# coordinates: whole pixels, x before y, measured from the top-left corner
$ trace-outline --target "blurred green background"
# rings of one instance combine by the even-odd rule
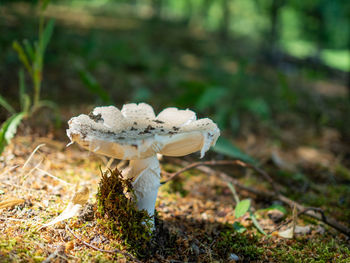
[[[55,24],[51,39],[46,50],[42,75],[41,97],[54,102],[62,109],[79,105],[102,105],[144,101],[153,105],[157,112],[166,106],[176,106],[195,110],[200,116],[211,116],[229,136],[236,136],[247,131],[256,132],[266,128],[269,134],[278,134],[278,129],[288,128],[298,123],[318,129],[325,126],[333,127],[340,130],[345,139],[349,137],[349,125],[350,117],[348,89],[350,85],[350,1],[344,0],[285,0],[96,0],[55,1],[44,1],[48,5],[42,15],[45,20],[55,18]],[[9,1],[1,0],[0,17],[0,93],[16,110],[19,106],[18,70],[23,67],[12,45],[14,39],[21,43],[26,39],[32,42],[38,38],[38,26],[40,14],[38,1]],[[4,121],[10,115],[2,108],[0,114],[0,120]],[[31,93],[30,79],[27,74],[24,80]]]

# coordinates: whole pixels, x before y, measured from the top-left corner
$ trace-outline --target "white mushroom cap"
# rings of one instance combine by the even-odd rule
[[[80,115],[69,120],[69,128],[66,133],[72,142],[76,142],[85,148],[100,154],[119,159],[128,160],[144,159],[159,153],[168,156],[183,156],[197,151],[201,151],[201,158],[205,153],[216,141],[220,134],[218,127],[213,121],[207,118],[197,120],[194,112],[190,110],[180,110],[176,108],[166,108],[155,117],[153,109],[150,105],[143,103],[137,104],[133,103],[124,105],[121,111],[117,108],[113,106],[97,107],[88,115]]]

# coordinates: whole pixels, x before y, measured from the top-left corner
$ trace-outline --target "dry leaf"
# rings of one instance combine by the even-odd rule
[[[82,207],[87,201],[89,197],[89,191],[88,187],[84,186],[80,191],[76,191],[73,197],[71,202],[70,202],[62,213],[54,219],[48,223],[43,225],[42,227],[45,227],[50,226],[75,216],[78,214]]]
[[[278,234],[280,237],[291,239],[292,239],[294,235],[293,227],[291,227],[284,231],[279,231]]]
[[[74,249],[74,241],[70,241],[66,243],[65,246],[65,252],[68,253],[73,249]]]
[[[11,207],[24,203],[25,201],[24,199],[14,198],[10,198],[1,202],[0,203],[0,209],[8,208]]]
[[[295,228],[295,232],[294,233],[296,234],[305,235],[310,233],[311,231],[311,230],[310,226],[301,226],[297,225]]]
[[[88,187],[84,186],[80,191],[76,191],[72,199],[72,201],[74,204],[78,204],[83,205],[88,201],[89,195],[89,191]]]
[[[296,225],[294,231],[292,227],[284,231],[277,232],[280,237],[286,238],[290,238],[289,239],[293,238],[294,234],[298,234],[303,235],[309,234],[311,231],[311,230],[310,226],[302,226]]]
[[[334,156],[329,152],[322,150],[309,147],[301,146],[303,147],[298,147],[297,151],[298,159],[302,161],[303,162],[312,164],[316,165],[320,164],[327,167],[334,161]]]

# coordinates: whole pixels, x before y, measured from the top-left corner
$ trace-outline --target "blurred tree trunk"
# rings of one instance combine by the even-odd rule
[[[221,0],[222,14],[222,18],[220,30],[220,34],[223,41],[227,40],[229,36],[230,25],[231,19],[230,0]]]
[[[185,1],[186,3],[184,7],[186,9],[184,10],[185,18],[185,23],[188,25],[191,21],[193,13],[193,4],[192,0],[187,0]]]
[[[153,15],[153,19],[158,20],[160,20],[161,16],[162,8],[163,1],[161,0],[152,0]]]
[[[207,21],[207,19],[209,15],[209,11],[212,5],[213,1],[214,0],[203,0],[200,8],[199,15],[200,22],[202,27],[205,28]]]
[[[314,17],[317,19],[318,23],[317,37],[317,41],[316,46],[317,44],[317,50],[316,55],[315,57],[316,61],[321,61],[321,53],[324,46],[324,44],[327,40],[326,27],[326,23],[321,4],[320,4],[315,8]]]
[[[138,0],[130,0],[129,3],[132,7],[131,10],[131,14],[136,15],[137,15],[138,9],[137,11],[138,5]]]
[[[347,82],[348,92],[348,96],[350,100],[350,64],[349,66],[348,77]],[[349,31],[348,38],[348,49],[349,53],[348,55],[349,57],[349,62],[350,60],[350,33]],[[348,21],[349,19],[348,25],[350,25],[350,13],[348,17],[349,18]]]
[[[349,100],[350,98],[350,65],[349,63],[349,67],[348,71],[349,69],[347,76],[347,82],[348,94]],[[348,49],[349,55],[348,53],[349,59],[350,62],[350,29],[348,32],[348,37],[347,41]],[[350,4],[348,4],[347,9],[347,19],[349,27],[350,25]]]
[[[267,43],[270,49],[271,58],[274,62],[278,62],[279,61],[278,50],[278,43],[280,36],[280,29],[279,16],[281,9],[284,5],[286,1],[280,0],[273,0],[271,5],[269,8],[270,27],[269,38],[269,43]]]
[[[204,21],[208,15],[210,7],[211,7],[212,1],[213,0],[203,0],[200,12],[201,18]]]
[[[279,39],[279,33],[280,29],[279,18],[280,9],[283,7],[284,3],[284,1],[282,0],[273,0],[270,10],[270,24],[271,22],[270,32],[269,34],[271,43],[275,46],[277,42]]]

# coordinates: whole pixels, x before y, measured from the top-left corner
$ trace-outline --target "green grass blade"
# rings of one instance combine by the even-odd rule
[[[235,146],[227,139],[223,137],[220,137],[217,142],[215,146],[213,148],[214,151],[231,157],[234,158],[239,159],[245,162],[252,164],[257,164],[257,161],[255,160],[250,156],[241,151],[240,149]]]
[[[266,232],[264,231],[258,222],[255,216],[251,211],[250,214],[250,218],[251,218],[254,225],[260,233],[261,233],[266,236],[267,236]]]
[[[227,184],[233,195],[236,203],[238,204],[240,201],[237,193],[234,187],[231,183],[227,183]]]
[[[88,72],[84,70],[79,70],[79,75],[86,88],[92,93],[96,95],[105,103],[111,103],[112,100],[111,99],[108,93],[103,89],[92,75]]]
[[[19,76],[19,93],[21,108],[22,112],[28,112],[30,107],[31,99],[30,101],[30,96],[26,93],[26,89],[25,82],[24,73],[23,69],[20,69],[18,74]]]
[[[23,39],[23,44],[24,48],[28,55],[31,61],[33,61],[35,57],[35,54],[32,46],[30,42],[26,39],[24,41]]]
[[[32,70],[32,68],[29,62],[28,58],[23,49],[21,45],[16,41],[14,41],[12,45],[14,50],[16,51],[18,55],[20,60],[27,69],[30,74],[31,74]]]
[[[15,135],[16,134],[18,125],[20,124],[25,114],[26,113],[22,112],[13,115],[5,121],[2,125],[0,129],[0,154],[2,153],[5,147],[9,144],[11,140]]]
[[[204,92],[203,92],[196,103],[195,107],[201,111],[208,109],[208,108],[216,105],[217,101],[218,101],[222,98],[228,95],[229,89],[226,89],[222,87],[212,87],[205,89]]]
[[[48,44],[52,36],[54,28],[55,21],[54,19],[50,19],[47,23],[44,30],[42,35],[40,37],[40,41],[39,39],[40,45],[40,53],[41,57],[43,57],[46,50]]]
[[[51,0],[43,0],[42,3],[41,7],[41,11],[45,11],[47,7]]]
[[[9,104],[5,98],[0,95],[0,105],[2,106],[8,111],[12,114],[14,114],[16,112],[14,108]]]
[[[29,95],[28,94],[24,94],[22,100],[22,111],[26,113],[29,113],[31,104],[31,100]]]

